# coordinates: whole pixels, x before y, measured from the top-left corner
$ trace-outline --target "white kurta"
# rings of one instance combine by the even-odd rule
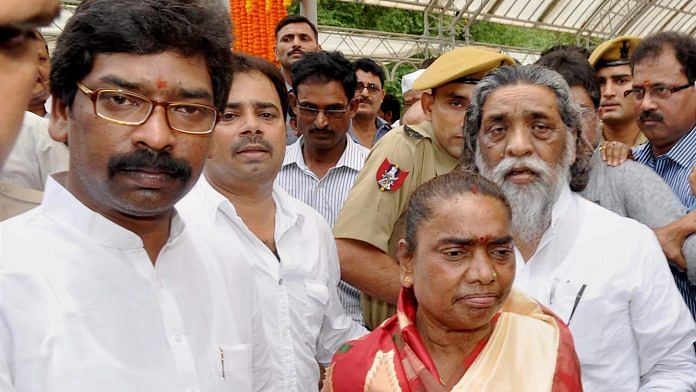
[[[48,182],[42,206],[0,224],[0,391],[40,391],[148,391],[248,391],[253,389],[265,390],[273,375],[263,334],[262,321],[254,303],[253,285],[249,279],[250,269],[239,263],[236,277],[225,281],[209,250],[187,229],[176,214],[172,220],[170,237],[153,266],[138,236],[84,206],[67,190],[51,178]]]
[[[569,324],[582,368],[583,387],[587,391],[696,391],[696,362],[693,345],[696,340],[696,329],[692,318],[676,287],[660,245],[650,229],[636,221],[619,216],[565,189],[553,207],[551,226],[544,234],[534,255],[526,263],[517,251],[517,269],[515,285],[530,294]]]
[[[69,156],[68,146],[55,141],[50,136],[48,130],[48,120],[40,117],[30,112],[25,112],[21,130],[13,147],[8,156],[4,165],[0,171],[0,180],[34,190],[43,191],[49,175],[55,172],[68,170]]]
[[[337,252],[334,239],[324,218],[312,208],[291,197],[277,185],[273,187],[273,198],[276,204],[275,241],[279,258],[248,229],[228,199],[218,192],[202,177],[194,189],[176,206],[187,221],[202,227],[218,252],[241,248],[246,250],[250,264],[254,266],[257,285],[262,298],[265,326],[278,369],[279,377],[278,391],[306,391],[317,390],[319,378],[318,363],[328,365],[333,354],[343,342],[354,339],[366,333],[365,329],[345,315],[337,294],[337,284],[340,278]],[[225,253],[218,253],[224,259]]]

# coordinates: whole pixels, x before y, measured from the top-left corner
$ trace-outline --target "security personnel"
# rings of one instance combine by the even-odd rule
[[[394,257],[399,240],[403,238],[404,228],[402,218],[409,196],[419,185],[436,176],[452,171],[458,163],[464,145],[462,128],[471,92],[477,82],[489,71],[497,67],[515,63],[509,56],[489,49],[476,47],[462,47],[443,54],[412,85],[415,90],[432,90],[421,97],[421,104],[427,120],[419,125],[401,126],[393,129],[373,147],[337,219],[334,229],[340,259],[342,278],[360,289],[363,293],[362,304],[366,325],[372,329],[393,313],[400,287],[399,268]]]
[[[602,122],[602,146],[607,142],[620,142],[631,147],[644,143],[647,139],[640,131],[634,115],[634,108],[635,102],[632,95],[625,97],[624,92],[632,88],[632,74],[629,62],[630,56],[641,41],[640,37],[626,36],[620,36],[599,45],[590,55],[589,62],[595,69],[600,88],[600,106],[598,112],[599,117]]]

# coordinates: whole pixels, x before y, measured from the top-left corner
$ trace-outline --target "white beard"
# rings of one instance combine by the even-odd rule
[[[552,167],[536,156],[531,156],[520,158],[505,157],[495,168],[489,168],[480,152],[480,148],[476,148],[475,163],[481,174],[498,185],[510,203],[512,210],[512,232],[516,241],[525,244],[529,244],[539,240],[550,225],[552,209],[562,190],[569,185],[571,160],[573,156],[572,152],[574,148],[575,138],[568,137],[564,154],[559,165]],[[537,174],[538,180],[528,184],[520,185],[507,181],[506,176],[512,168],[526,167]]]

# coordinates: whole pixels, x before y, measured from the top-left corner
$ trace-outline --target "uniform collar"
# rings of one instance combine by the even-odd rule
[[[51,219],[64,225],[69,225],[105,246],[125,250],[141,250],[144,246],[142,240],[138,235],[108,219],[99,213],[88,208],[69,191],[51,176],[48,176],[41,207],[42,213]],[[170,226],[170,236],[167,243],[174,241],[180,237],[185,227],[184,223],[174,209]]]

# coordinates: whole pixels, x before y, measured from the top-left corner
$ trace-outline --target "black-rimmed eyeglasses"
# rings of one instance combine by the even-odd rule
[[[635,87],[631,89],[624,91],[624,96],[627,97],[631,94],[633,94],[636,100],[641,100],[645,98],[646,90],[652,97],[662,99],[667,99],[674,93],[696,85],[696,82],[690,82],[680,86],[671,87],[673,86],[657,85],[652,85],[646,82],[646,87]]]
[[[177,102],[168,102],[155,100],[139,94],[127,91],[115,89],[102,89],[92,90],[81,83],[77,83],[78,89],[92,99],[95,114],[99,117],[110,122],[121,125],[137,126],[146,122],[150,117],[155,106],[163,106],[165,110],[168,124],[171,129],[188,134],[207,134],[212,132],[219,117],[218,112],[215,108],[204,104]]]

